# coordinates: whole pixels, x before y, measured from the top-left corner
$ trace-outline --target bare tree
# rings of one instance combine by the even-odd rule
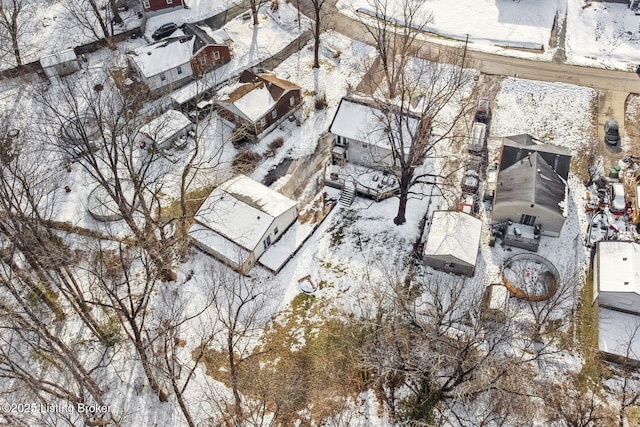
[[[323,10],[326,0],[311,0],[314,15],[313,18],[314,49],[314,57],[313,68],[320,68],[319,59],[319,55],[321,38],[321,34],[326,25],[325,20],[325,14]]]
[[[472,90],[473,82],[471,74],[460,67],[446,64],[445,58],[438,58],[435,63],[416,59],[406,60],[405,69],[399,74],[393,99],[383,95],[379,97],[374,96],[374,103],[380,111],[378,125],[384,133],[383,142],[390,148],[393,164],[390,170],[395,176],[399,185],[398,197],[399,201],[398,210],[394,220],[395,224],[403,224],[406,220],[406,209],[408,200],[412,197],[424,197],[423,191],[418,184],[428,184],[435,187],[440,194],[446,194],[445,188],[450,188],[457,183],[452,181],[460,167],[460,161],[453,167],[433,167],[434,162],[451,163],[452,155],[455,156],[463,136],[455,132],[471,107],[468,98],[468,93]],[[458,55],[458,50],[448,51],[447,56]]]
[[[260,7],[269,2],[270,0],[253,0],[249,0],[249,4],[252,16],[252,22],[254,26],[258,25],[259,23],[259,15],[258,15]],[[276,5],[278,0],[271,0]]]
[[[64,4],[65,8],[74,19],[77,24],[89,32],[95,40],[105,39],[109,42],[113,34],[110,33],[106,13],[112,10],[111,6],[102,0],[84,0],[80,1],[66,0]]]
[[[225,337],[221,343],[226,359],[230,386],[233,396],[233,405],[222,405],[222,409],[232,418],[234,425],[243,425],[254,411],[250,410],[250,405],[243,399],[240,381],[241,374],[240,367],[253,354],[254,341],[259,335],[269,318],[268,308],[269,294],[268,284],[222,269],[211,272],[211,278],[215,284],[212,290],[213,305]]]
[[[22,40],[26,30],[29,19],[26,15],[28,7],[28,0],[2,0],[0,3],[0,30],[8,35],[12,53],[18,67],[23,66],[23,61],[21,49]]]
[[[396,90],[399,84],[409,59],[419,51],[423,45],[418,36],[432,20],[432,15],[422,10],[424,3],[416,0],[403,0],[399,2],[388,0],[368,0],[369,9],[364,10],[368,13],[357,13],[367,32],[374,39],[374,45],[378,53],[386,85],[387,96],[392,99],[396,97]],[[373,74],[369,77],[374,79]]]

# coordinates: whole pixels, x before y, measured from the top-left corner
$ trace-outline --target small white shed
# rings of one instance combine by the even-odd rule
[[[594,296],[598,301],[599,306],[640,315],[640,244],[628,241],[602,241],[597,244],[593,270]]]
[[[77,57],[73,49],[70,49],[58,52],[51,55],[43,56],[40,60],[41,67],[46,75],[50,78],[67,75],[78,71],[81,67]]]
[[[153,146],[164,149],[170,148],[174,145],[183,145],[176,142],[182,138],[186,138],[188,134],[193,128],[193,123],[181,112],[174,110],[169,110],[140,128],[139,131],[140,144],[141,148]]]
[[[474,275],[483,221],[462,212],[452,211],[434,211],[423,253],[423,260],[425,264],[437,270],[465,275],[470,277]]]

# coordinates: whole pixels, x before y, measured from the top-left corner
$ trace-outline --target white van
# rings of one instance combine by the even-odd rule
[[[486,124],[478,122],[475,122],[472,128],[468,150],[472,152],[480,152],[483,148],[486,141]]]

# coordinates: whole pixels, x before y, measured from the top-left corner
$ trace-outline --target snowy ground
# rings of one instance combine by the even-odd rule
[[[625,4],[606,2],[591,2],[590,7],[582,8],[584,0],[568,0],[566,47],[568,62],[576,64],[602,68],[633,69],[640,61],[640,16],[635,15]]]
[[[433,34],[454,40],[464,41],[468,35],[471,49],[503,55],[550,61],[555,49],[549,45],[556,13],[559,17],[560,27],[565,14],[567,18],[565,50],[568,63],[596,67],[628,70],[640,61],[640,18],[627,8],[626,4],[619,4],[608,2],[590,2],[590,7],[584,7],[586,0],[545,0],[541,2],[532,0],[461,0],[454,2],[443,0],[432,0],[424,3],[419,10],[423,17],[431,16],[431,21],[425,29]],[[365,0],[347,1],[339,0],[337,5],[341,13],[351,17],[367,20],[372,19],[362,13],[354,12],[359,8],[374,10],[371,1]],[[399,0],[389,8],[387,16],[402,20],[402,14],[399,7],[394,14],[393,8],[400,4]],[[430,40],[446,44],[450,42],[439,37]],[[528,52],[507,47],[532,49]],[[541,48],[544,53],[534,53]]]
[[[169,13],[165,13],[150,17],[146,22],[145,35],[150,38],[151,34],[159,27],[164,24],[172,22],[180,25],[186,23],[191,23],[200,21],[209,18],[226,10],[239,3],[239,1],[229,0],[218,0],[214,1],[208,0],[189,0],[185,2],[189,8],[175,10]]]
[[[23,23],[21,30],[20,42],[23,64],[38,60],[43,56],[67,49],[71,49],[98,39],[103,34],[95,19],[91,19],[90,11],[86,10],[83,16],[88,16],[95,29],[97,36],[86,26],[79,23],[78,19],[74,18],[70,10],[69,4],[81,4],[64,0],[52,2],[43,0],[39,0],[33,3],[25,2],[27,6],[20,16]],[[132,8],[126,12],[121,12],[123,24],[114,26],[114,32],[118,33],[140,26],[140,21]],[[0,62],[0,69],[7,69],[15,66],[15,61],[10,52]],[[0,34],[4,31],[0,29]],[[88,9],[88,3],[81,3],[86,4]]]

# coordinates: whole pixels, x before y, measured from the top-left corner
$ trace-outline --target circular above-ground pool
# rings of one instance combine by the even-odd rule
[[[513,256],[504,262],[502,273],[503,282],[512,295],[518,298],[530,301],[542,301],[548,299],[554,295],[560,284],[560,279],[559,274],[556,268],[550,261],[543,257],[536,254],[528,253],[521,253]]]

